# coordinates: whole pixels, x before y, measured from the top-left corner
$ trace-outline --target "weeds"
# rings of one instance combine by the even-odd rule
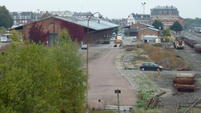
[[[89,113],[116,113],[113,111],[106,110],[104,111],[92,111]]]
[[[143,49],[146,55],[147,54],[150,58],[150,59],[157,63],[157,64],[161,65],[167,69],[168,70],[191,70],[191,67],[188,65],[186,63],[181,57],[177,55],[175,51],[171,50],[164,49],[159,47],[155,47],[151,45],[145,44],[147,45],[144,45]]]

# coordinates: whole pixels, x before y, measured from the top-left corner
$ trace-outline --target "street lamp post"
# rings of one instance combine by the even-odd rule
[[[100,13],[98,12],[96,12],[92,14],[88,17],[87,24],[88,29],[87,34],[88,35],[87,38],[87,43],[86,41],[87,45],[87,61],[86,59],[87,67],[87,77],[89,74],[89,69],[88,71],[89,67],[88,63],[89,59],[89,30],[90,24],[89,23],[92,17],[94,17],[95,14],[99,14],[99,18],[101,18],[102,17]]]
[[[87,111],[86,112],[88,113],[89,111],[89,110],[88,106],[89,108],[88,103],[88,84],[89,70],[89,31],[90,33],[89,29],[90,25],[89,23],[92,17],[94,17],[94,15],[99,14],[99,18],[101,18],[102,17],[100,13],[98,12],[96,12],[92,14],[88,17],[87,22],[87,28],[88,26],[87,30],[88,28],[87,33],[87,37],[86,41],[87,45],[87,51],[86,60],[86,64],[87,68],[86,66],[87,70],[86,68],[87,73],[86,71],[87,77],[87,97],[86,95],[87,99],[85,100],[87,100],[87,104],[86,108],[87,106]]]

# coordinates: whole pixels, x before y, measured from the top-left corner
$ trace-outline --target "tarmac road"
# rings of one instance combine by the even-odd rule
[[[117,95],[113,92],[117,89],[119,89],[121,90],[120,99],[120,106],[133,106],[136,102],[136,92],[133,88],[129,83],[126,78],[123,77],[116,68],[115,65],[115,60],[116,56],[122,52],[122,50],[118,48],[108,48],[104,52],[103,51],[99,57],[96,57],[96,59],[92,59],[89,63],[89,77],[88,82],[89,86],[88,93],[88,102],[89,108],[100,109],[104,109],[106,106],[111,105],[117,105]]]

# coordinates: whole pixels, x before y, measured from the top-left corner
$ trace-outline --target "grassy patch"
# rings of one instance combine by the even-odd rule
[[[174,50],[165,49],[158,47],[153,46],[151,45],[145,44],[143,48],[144,52],[144,54],[147,54],[150,58],[150,59],[158,64],[159,64],[165,67],[166,69],[171,70],[191,70],[191,67],[188,65],[187,64],[184,60],[185,59],[183,59],[179,56],[177,54]]]
[[[134,78],[133,79],[136,84],[138,88],[137,87],[138,93],[138,99],[136,107],[134,111],[134,112],[138,113],[138,109],[139,111],[143,111],[143,110],[145,111],[141,113],[153,113],[150,111],[154,110],[152,109],[145,110],[147,103],[152,97],[162,91],[156,87],[156,86],[146,75],[142,74],[138,76],[134,76]],[[159,113],[157,112],[152,112],[155,113]],[[148,112],[145,112],[146,111]]]
[[[200,108],[193,108],[191,109],[186,113],[200,113]],[[178,108],[178,113],[182,113],[187,109],[185,108],[180,108],[179,110]]]
[[[104,110],[102,111],[92,111],[89,113],[116,113],[114,111]]]
[[[137,113],[162,113],[160,110],[156,109],[151,109],[147,110],[141,109],[137,109],[132,112]]]

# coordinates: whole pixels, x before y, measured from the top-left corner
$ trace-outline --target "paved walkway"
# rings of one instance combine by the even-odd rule
[[[128,81],[122,76],[120,74],[116,68],[115,65],[115,60],[116,56],[122,51],[120,49],[116,49],[113,48],[109,49],[108,49],[97,58],[89,62],[89,81],[88,98],[88,103],[90,108],[101,109],[105,108],[108,105],[117,105],[117,96],[114,92],[115,89],[119,89],[121,90],[120,99],[120,105],[123,106],[133,106],[136,102],[136,97],[135,90],[130,86]]]

